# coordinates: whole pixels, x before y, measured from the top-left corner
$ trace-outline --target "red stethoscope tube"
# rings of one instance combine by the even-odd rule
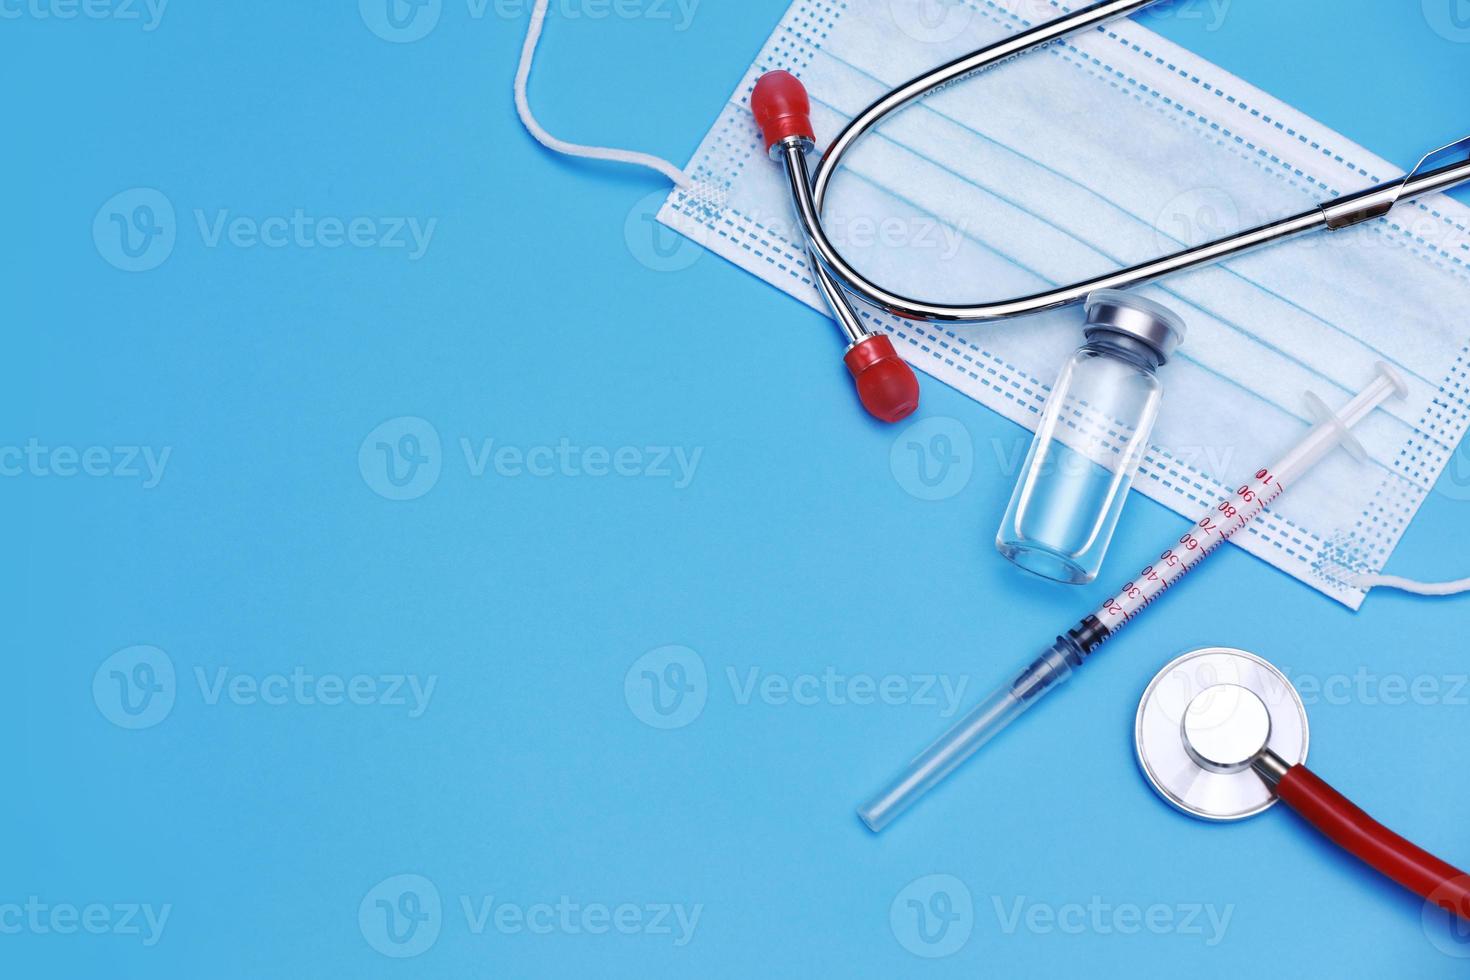
[[[1276,787],[1278,797],[1333,842],[1392,880],[1466,921],[1470,921],[1470,876],[1423,850],[1379,823],[1304,766],[1298,765],[1289,769]]]

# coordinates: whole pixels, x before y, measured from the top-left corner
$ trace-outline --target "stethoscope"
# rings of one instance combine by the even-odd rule
[[[1378,871],[1437,906],[1470,922],[1470,876],[1423,850],[1373,819],[1305,767],[1309,738],[1306,710],[1298,692],[1282,672],[1258,656],[1230,648],[1206,648],[1185,654],[1167,665],[1150,683],[1141,700],[1135,721],[1135,745],[1140,768],[1156,792],[1176,809],[1203,820],[1222,822],[1249,818],[1283,801],[1333,842]]]
[[[1405,177],[1329,201],[1309,211],[1109,274],[1024,297],[970,305],[939,304],[904,296],[873,282],[847,262],[825,233],[821,217],[831,180],[854,144],[890,115],[929,94],[982,73],[1015,58],[1149,6],[1157,0],[1107,0],[1024,31],[911,80],[879,99],[854,118],[832,143],[813,172],[807,158],[816,145],[808,96],[801,82],[785,71],[770,72],[757,81],[750,103],[771,157],[784,163],[798,220],[812,255],[816,281],[848,343],[845,359],[867,411],[887,423],[901,420],[918,408],[918,383],[887,337],[869,329],[851,303],[852,295],[904,319],[940,323],[982,323],[1033,314],[1079,303],[1096,290],[1133,288],[1170,275],[1225,260],[1283,240],[1318,231],[1338,231],[1385,216],[1399,204],[1470,182],[1470,136],[1430,153]]]

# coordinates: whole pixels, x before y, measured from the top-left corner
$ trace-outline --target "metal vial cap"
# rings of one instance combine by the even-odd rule
[[[1085,334],[1090,338],[1096,332],[1112,333],[1132,338],[1148,345],[1159,355],[1161,365],[1167,361],[1184,341],[1187,333],[1184,321],[1178,314],[1156,302],[1119,290],[1100,290],[1089,295],[1085,303],[1086,319]]]

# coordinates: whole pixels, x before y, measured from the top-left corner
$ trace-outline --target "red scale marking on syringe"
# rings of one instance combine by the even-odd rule
[[[1254,482],[1241,486],[1233,496],[1222,501],[1180,538],[1177,545],[1164,552],[1156,562],[1145,567],[1140,574],[1100,607],[1094,614],[1111,636],[1163,595],[1202,561],[1258,516],[1287,489],[1270,471],[1264,469],[1257,472]]]

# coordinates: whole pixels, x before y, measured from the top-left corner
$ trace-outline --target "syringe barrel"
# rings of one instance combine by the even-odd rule
[[[1011,682],[1000,687],[959,720],[954,726],[904,768],[887,786],[859,809],[859,816],[872,831],[879,832],[1038,701],[1072,676],[1074,665],[1081,663],[1081,654],[1073,641],[1063,637],[1020,671]]]

